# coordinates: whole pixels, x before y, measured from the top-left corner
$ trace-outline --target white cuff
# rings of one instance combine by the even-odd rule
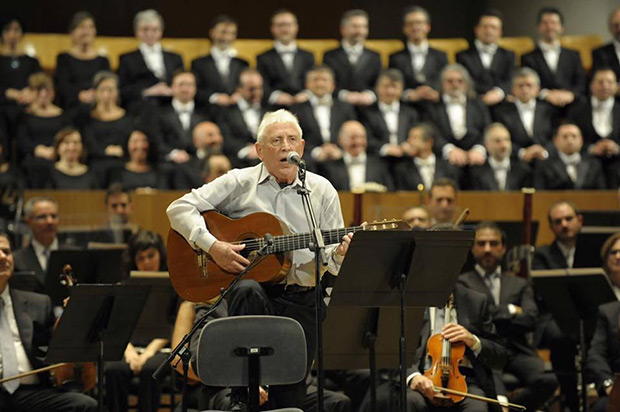
[[[369,90],[365,90],[361,93],[363,93],[368,96],[372,99],[372,104],[373,104],[377,101],[377,97],[375,93],[371,90],[367,89]]]
[[[472,335],[476,341],[474,345],[471,348],[472,351],[477,358],[480,353],[482,348],[482,347],[480,339],[475,335]]]
[[[244,159],[248,157],[250,150],[250,145],[247,145],[238,151],[237,155],[239,159]]]
[[[387,151],[390,145],[391,144],[386,144],[382,145],[379,151],[379,153],[381,156],[385,156],[387,155]]]
[[[485,158],[486,160],[487,154],[485,147],[479,144],[476,145],[474,145],[471,150],[475,150],[481,152]]]
[[[198,227],[194,227],[191,232],[189,238],[190,243],[193,244],[195,249],[202,249],[208,253],[213,244],[218,240],[204,228]]]
[[[165,157],[166,160],[171,161],[174,156],[182,150],[176,149],[174,149],[170,151]]]
[[[338,92],[338,99],[342,101],[346,101],[347,96],[351,93],[349,90],[348,90],[343,89]]]
[[[448,159],[451,152],[451,151],[455,149],[456,147],[455,145],[451,143],[446,143],[442,149],[442,155],[444,159]]]
[[[411,380],[422,373],[419,372],[414,372],[406,378],[406,381],[407,387],[410,387],[410,382],[413,381]]]
[[[509,314],[514,316],[517,312],[516,306],[513,304],[508,304],[507,306],[509,313]]]
[[[323,148],[320,146],[316,146],[311,152],[311,158],[315,160],[317,160],[322,152]]]
[[[275,105],[279,97],[283,92],[278,90],[274,91],[270,94],[268,101],[270,104]]]
[[[502,97],[502,101],[505,97],[505,94],[504,90],[499,87],[495,87],[491,90],[494,90],[500,93]]]
[[[214,93],[210,95],[208,101],[212,104],[217,104],[217,100],[222,93]]]
[[[546,99],[548,92],[549,94],[549,89],[542,89],[539,93],[539,98],[544,100],[545,99]]]

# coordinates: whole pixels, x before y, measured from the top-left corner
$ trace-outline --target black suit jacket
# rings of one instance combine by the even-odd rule
[[[310,153],[314,148],[323,144],[323,141],[319,124],[314,114],[313,108],[309,101],[291,106],[290,110],[298,116],[299,122],[303,132],[303,137],[306,142],[305,152]],[[338,144],[338,133],[343,123],[350,120],[356,120],[355,110],[351,104],[334,99],[330,116],[330,139],[331,143]]]
[[[23,248],[19,249],[14,252],[14,263],[15,271],[29,271],[34,272],[36,277],[40,281],[43,286],[45,285],[45,278],[46,274],[43,270],[37,258],[32,244],[30,244]]]
[[[120,93],[124,104],[143,99],[141,94],[143,90],[156,84],[161,81],[149,69],[140,50],[136,50],[120,56],[118,72],[120,83]],[[162,51],[166,75],[165,82],[171,84],[172,76],[177,70],[182,70],[184,67],[182,57],[178,54],[166,51]]]
[[[618,334],[620,310],[620,302],[617,301],[599,305],[595,331],[587,354],[586,363],[586,373],[588,378],[595,383],[597,389],[602,396],[604,395],[603,382],[609,379],[614,379],[614,374],[620,372],[620,340]]]
[[[481,342],[481,350],[477,358],[468,347],[465,354],[471,362],[481,387],[488,397],[496,398],[491,369],[501,369],[506,360],[507,354],[505,347],[501,344],[493,323],[487,297],[483,294],[465,287],[457,283],[454,289],[454,299],[459,324],[478,337]],[[430,335],[430,324],[427,310],[424,317],[419,344],[410,373],[424,371],[426,359],[426,343]]]
[[[52,335],[54,324],[54,317],[50,298],[46,295],[14,289],[9,290],[12,302],[14,314],[22,343],[29,360],[34,370],[45,365],[43,360]],[[48,380],[40,377],[40,382],[45,382]]]
[[[206,112],[195,109],[190,116],[190,126],[188,130],[184,130],[179,117],[172,105],[167,105],[159,110],[159,114],[157,119],[159,135],[158,147],[161,155],[165,155],[174,149],[184,150],[191,154],[195,154],[195,149],[192,137],[192,131],[199,122],[211,120]]]
[[[323,64],[327,65],[334,71],[336,86],[336,93],[341,90],[357,91],[374,90],[377,80],[382,68],[380,54],[365,47],[355,66],[350,64],[347,54],[342,47],[340,47],[326,52],[323,58]]]
[[[556,241],[555,240],[552,244],[536,247],[532,262],[532,269],[538,270],[561,269],[565,269],[569,267],[564,256]],[[586,240],[582,237],[578,236],[576,246],[573,264],[573,268],[580,268],[589,267],[593,266],[589,263],[592,259],[586,255],[589,248],[585,244]]]
[[[473,45],[468,49],[458,53],[456,57],[457,62],[463,65],[469,72],[475,84],[475,89],[478,94],[483,94],[495,87],[501,88],[506,95],[510,93],[512,76],[515,66],[515,54],[511,51],[498,47],[488,70],[483,65],[477,48]]]
[[[573,182],[566,171],[566,166],[556,153],[552,153],[548,158],[537,163],[534,173],[534,187],[539,190],[581,190],[606,189],[605,177],[599,160],[589,155],[582,154],[581,161],[577,167],[577,181]]]
[[[572,91],[576,97],[586,94],[586,80],[580,56],[578,52],[571,49],[561,48],[557,69],[554,74],[547,64],[542,51],[538,46],[532,51],[522,56],[522,66],[531,68],[537,72],[540,78],[542,89],[563,89]]]
[[[484,165],[470,167],[467,180],[468,184],[465,189],[471,190],[492,191],[499,191],[499,186],[492,168],[487,160]],[[509,191],[521,190],[524,187],[531,187],[533,182],[531,169],[527,164],[515,159],[511,159],[511,164],[507,176],[504,190]]]
[[[263,77],[265,94],[267,100],[273,91],[282,91],[294,95],[301,91],[305,88],[305,78],[306,74],[314,65],[314,58],[313,54],[305,50],[298,48],[293,61],[293,68],[291,72],[287,70],[282,59],[276,50],[273,48],[257,56],[257,68]]]
[[[593,50],[592,53],[592,68],[591,72],[594,73],[598,68],[607,67],[611,68],[615,73],[617,79],[620,79],[620,62],[617,55],[615,51],[615,47],[613,43],[608,43]]]
[[[328,179],[337,190],[342,191],[347,191],[351,190],[350,182],[348,172],[343,159],[333,161],[325,162],[319,164],[319,173]],[[366,166],[366,171],[365,182],[375,182],[383,185],[387,187],[389,191],[394,190],[393,182],[390,174],[388,165],[379,156],[367,155]]]
[[[592,116],[593,111],[590,98],[583,98],[571,106],[567,114],[567,117],[576,123],[579,127],[582,133],[584,140],[584,148],[596,142],[602,138],[595,130],[592,122],[593,114]],[[612,111],[612,129],[611,134],[607,137],[620,144],[620,103],[616,98]]]
[[[486,294],[489,307],[498,334],[504,341],[508,350],[536,356],[535,351],[527,341],[525,334],[534,330],[538,314],[538,309],[534,297],[533,288],[526,279],[503,273],[500,278],[500,294],[499,305],[496,305],[489,289],[485,282],[477,272],[472,271],[461,274],[457,281],[470,289]],[[523,312],[515,315],[510,314],[508,307],[509,303],[523,308]]]
[[[191,64],[191,71],[195,74],[197,83],[197,92],[196,99],[202,104],[207,104],[210,96],[214,93],[222,93],[231,94],[235,92],[238,86],[241,71],[249,66],[248,61],[238,58],[232,58],[230,61],[228,77],[223,78],[218,70],[213,57],[210,54],[205,56],[194,59]]]
[[[513,154],[515,157],[520,149],[528,147],[534,144],[539,144],[549,150],[554,150],[552,140],[553,130],[556,125],[558,116],[557,110],[547,102],[538,100],[536,106],[534,114],[533,133],[534,135],[530,137],[527,133],[519,115],[517,107],[515,103],[507,102],[500,103],[494,111],[494,119],[506,126],[510,133],[513,146]]]
[[[238,151],[249,144],[254,144],[256,136],[249,130],[242,113],[237,104],[222,108],[220,112],[220,118],[218,123],[223,129],[224,138],[223,147],[224,154],[231,160],[233,167],[245,167],[254,162],[249,163],[245,160],[238,158]],[[264,105],[261,109],[261,118],[270,109]]]
[[[394,166],[393,171],[396,190],[417,191],[418,189],[418,185],[423,184],[422,178],[414,159],[410,158],[405,158],[398,161]],[[458,184],[462,179],[462,174],[460,169],[454,166],[447,161],[438,157],[436,158],[434,180],[446,177],[451,179]]]
[[[461,140],[457,140],[454,136],[451,128],[446,108],[443,99],[428,106],[427,116],[429,121],[433,123],[437,128],[439,135],[434,144],[436,154],[440,156],[443,146],[449,142],[464,150],[470,150],[475,144],[483,145],[483,134],[485,129],[491,122],[489,111],[481,100],[468,98],[466,104],[466,122],[467,132]]]
[[[442,51],[429,47],[425,62],[421,72],[421,76],[416,77],[412,65],[412,56],[408,49],[406,48],[389,56],[389,68],[395,68],[401,71],[405,79],[405,89],[410,89],[415,88],[421,85],[428,85],[437,90],[440,90],[440,74],[442,70],[448,63],[446,54]]]
[[[383,145],[389,143],[390,132],[384,119],[383,114],[379,108],[378,103],[369,106],[360,108],[360,120],[366,127],[368,134],[368,151],[371,153],[377,153]],[[399,143],[406,141],[410,129],[419,123],[420,117],[417,111],[408,105],[401,103],[400,106],[398,120],[398,130],[397,134]]]

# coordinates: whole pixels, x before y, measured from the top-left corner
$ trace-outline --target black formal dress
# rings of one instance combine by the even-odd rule
[[[139,188],[170,189],[170,176],[167,171],[158,170],[157,168],[151,168],[151,170],[144,172],[135,172],[128,170],[125,168],[114,168],[108,171],[108,176],[106,180],[106,187],[113,183],[120,182],[126,190],[134,190]]]
[[[492,191],[496,191],[500,190],[498,182],[493,169],[487,160],[484,165],[476,166],[471,166],[468,171],[468,175],[466,180],[468,184],[465,188],[469,190]],[[510,169],[508,169],[504,191],[516,191],[520,190],[524,187],[531,187],[533,182],[533,174],[531,168],[526,164],[515,159],[511,159],[510,164]]]
[[[615,47],[614,43],[611,42],[597,48],[592,51],[592,68],[591,73],[595,73],[597,69],[602,68],[611,68],[614,72],[617,79],[620,79],[620,62],[616,53]]]
[[[94,190],[100,188],[99,182],[93,171],[89,169],[83,175],[68,175],[53,167],[50,171],[48,184],[47,188],[59,190]]]
[[[36,369],[45,366],[43,359],[53,331],[55,321],[50,298],[44,295],[10,288],[9,293],[20,339],[32,368]],[[18,410],[73,411],[97,411],[97,402],[92,398],[80,393],[62,391],[49,385],[49,372],[44,372],[38,375],[39,383],[32,385],[20,385],[14,393],[10,394],[4,390],[0,390],[0,409],[8,411]]]
[[[536,71],[540,77],[541,89],[562,89],[572,91],[576,98],[586,94],[586,80],[579,52],[571,49],[561,48],[556,72],[553,72],[549,67],[540,48],[536,47],[534,50],[523,55],[521,61],[523,67],[529,67]]]
[[[90,157],[96,159],[102,159],[106,158],[105,151],[106,147],[113,145],[124,146],[131,133],[134,129],[135,121],[132,116],[127,114],[117,120],[107,121],[100,120],[91,117],[84,129],[83,138]]]
[[[12,88],[20,90],[28,86],[28,78],[33,74],[42,71],[41,66],[37,58],[26,55],[10,56],[0,55],[0,105],[4,106],[7,104],[13,105],[14,103],[6,98],[5,93],[8,88]]]
[[[379,107],[378,102],[366,107],[360,108],[360,120],[367,129],[368,136],[368,149],[369,153],[378,153],[382,146],[390,142],[390,133],[383,113]],[[407,140],[410,129],[415,126],[420,122],[420,116],[417,110],[408,105],[400,104],[399,108],[398,119],[397,134],[398,144],[405,142]]]
[[[340,90],[360,92],[367,90],[374,90],[378,78],[382,68],[381,59],[379,53],[366,48],[364,48],[356,63],[352,65],[345,50],[341,47],[327,51],[323,58],[323,63],[332,69],[335,75],[336,89],[336,96]]]
[[[500,277],[500,285],[499,302],[495,303],[492,293],[488,286],[478,272],[472,271],[460,275],[458,281],[466,287],[487,295],[489,306],[498,335],[504,340],[508,356],[508,361],[503,370],[512,374],[516,375],[524,388],[516,393],[511,402],[525,406],[529,410],[535,410],[541,407],[553,394],[558,385],[558,381],[553,373],[545,373],[544,364],[526,338],[526,334],[533,331],[538,317],[538,311],[531,285],[525,279],[504,273]],[[508,394],[499,373],[495,382],[499,393]],[[514,305],[522,308],[522,313],[516,314],[510,314],[509,305]]]
[[[239,84],[240,73],[249,66],[248,61],[235,57],[230,60],[228,77],[224,78],[218,70],[214,58],[210,54],[194,59],[191,64],[191,71],[195,74],[197,83],[197,91],[196,100],[205,105],[209,103],[209,97],[215,93],[220,93],[233,94],[236,90]]]
[[[352,188],[350,182],[350,177],[345,163],[343,159],[325,162],[319,164],[319,173],[328,179],[332,184],[336,190],[343,191],[350,191]],[[373,182],[381,184],[387,187],[388,191],[394,190],[394,186],[392,178],[389,172],[389,167],[384,160],[377,156],[367,155],[365,165],[365,182]]]
[[[398,161],[393,168],[393,173],[396,190],[417,191],[420,184],[424,184],[420,171],[413,158],[405,158]],[[460,185],[463,177],[462,171],[445,160],[440,158],[436,157],[433,181],[442,178],[449,178]]]
[[[565,163],[561,160],[557,153],[552,153],[548,158],[537,163],[534,173],[534,187],[539,190],[586,190],[605,189],[606,185],[605,178],[600,161],[594,157],[585,154],[581,156],[581,160],[577,167],[577,178],[574,183],[567,172]]]
[[[510,93],[512,76],[515,66],[515,53],[498,46],[492,60],[490,68],[485,68],[482,63],[478,49],[473,45],[467,50],[457,53],[456,60],[467,69],[474,82],[476,92],[481,95],[496,87],[502,89],[507,96]]]
[[[389,56],[389,68],[394,68],[400,70],[404,76],[405,82],[404,86],[406,90],[416,88],[421,85],[428,85],[436,90],[440,90],[440,74],[443,68],[448,64],[447,55],[442,51],[429,47],[424,64],[420,73],[415,73],[412,63],[412,56],[408,48],[406,48]]]
[[[93,80],[96,73],[103,70],[110,70],[110,64],[107,57],[101,56],[86,60],[76,58],[69,53],[65,52],[58,55],[56,60],[55,79],[60,105],[64,108],[70,108],[80,103],[78,95],[80,91],[93,88]]]
[[[315,64],[313,54],[308,51],[298,48],[294,57],[292,71],[287,69],[281,57],[274,47],[273,48],[257,56],[257,68],[263,77],[264,84],[265,98],[268,99],[273,91],[280,91],[294,95],[305,89],[305,80],[306,74]]]

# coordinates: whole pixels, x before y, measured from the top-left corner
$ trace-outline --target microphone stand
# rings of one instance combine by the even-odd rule
[[[323,235],[317,223],[310,197],[310,192],[306,187],[306,171],[305,162],[301,162],[298,166],[298,174],[303,186],[296,191],[301,195],[303,205],[313,237],[310,248],[315,254],[315,294],[316,298],[315,305],[315,311],[317,350],[317,412],[324,412],[324,381],[323,358],[323,344],[321,315],[322,291],[320,281],[320,267],[328,264],[327,257],[325,251],[325,245]]]
[[[166,365],[171,365],[177,355],[179,356],[180,360],[183,364],[182,410],[183,412],[187,412],[187,398],[188,376],[189,365],[192,355],[188,344],[192,336],[206,325],[208,318],[219,306],[224,299],[242,277],[259,264],[265,257],[271,253],[271,248],[273,245],[273,236],[270,234],[264,234],[265,244],[258,250],[256,255],[245,269],[236,275],[228,287],[222,290],[219,297],[213,304],[209,310],[195,323],[190,331],[186,334],[175,348],[171,350],[170,354],[160,365],[152,375],[153,380],[160,380]],[[172,366],[176,366],[177,362]]]

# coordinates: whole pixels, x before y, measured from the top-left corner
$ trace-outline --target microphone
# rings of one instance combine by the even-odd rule
[[[291,164],[295,165],[304,169],[306,168],[306,164],[305,162],[296,151],[292,151],[288,153],[287,158],[287,162]]]

